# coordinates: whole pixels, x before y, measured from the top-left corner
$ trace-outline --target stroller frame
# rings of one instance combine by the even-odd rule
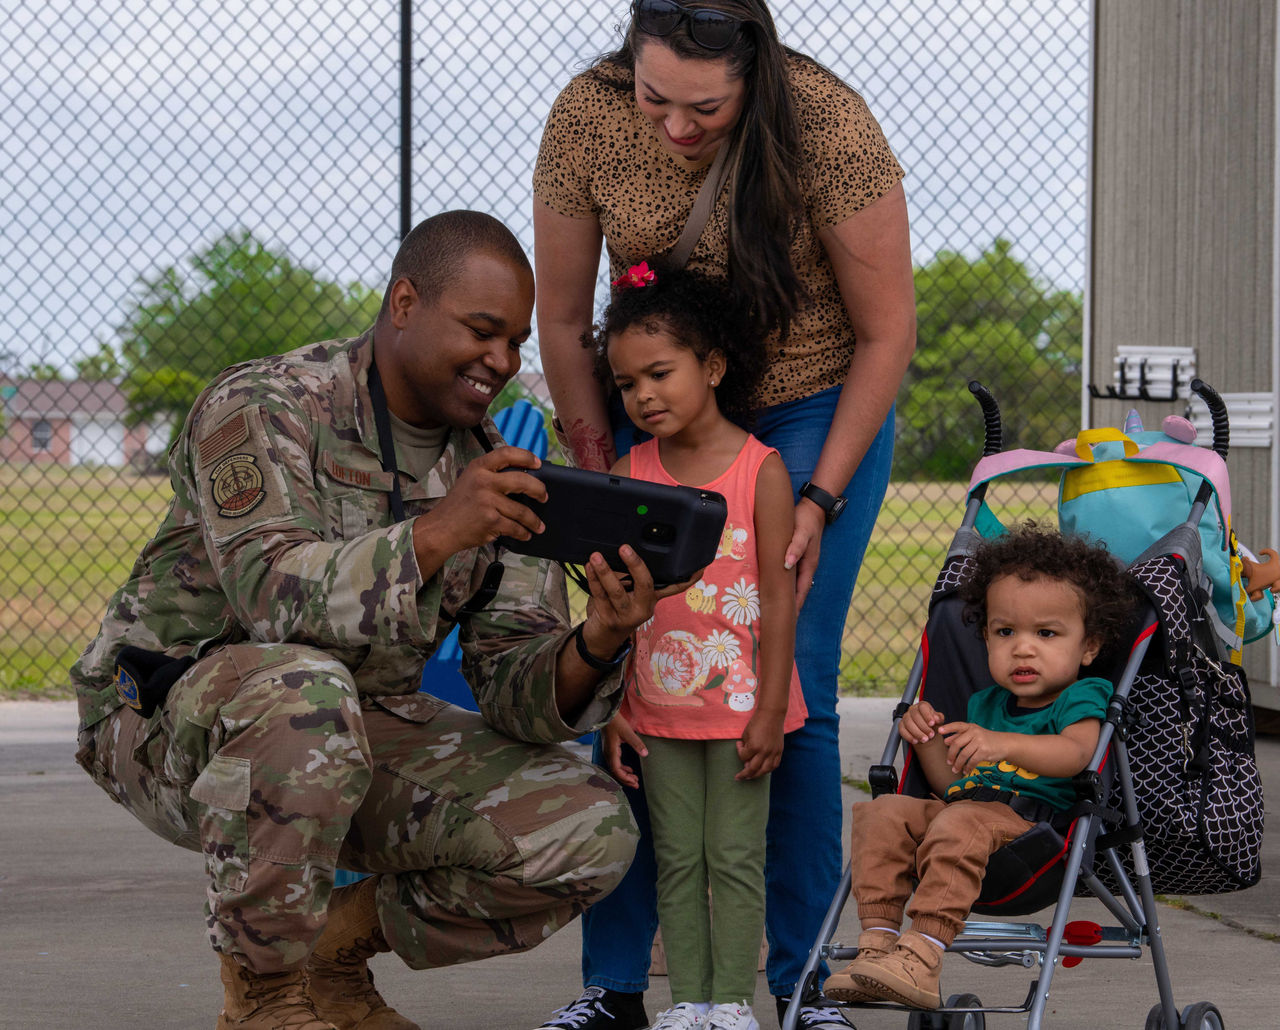
[[[1093,769],[1094,795],[1068,833],[1063,874],[1050,925],[969,919],[947,950],[984,966],[1018,965],[1041,969],[1020,1005],[985,1006],[972,994],[951,995],[939,1009],[923,1010],[881,1002],[852,1005],[828,999],[823,1003],[851,1008],[909,1011],[908,1030],[983,1030],[985,1013],[1028,1013],[1027,1030],[1041,1030],[1054,972],[1059,957],[1137,959],[1150,950],[1159,999],[1147,1015],[1146,1030],[1219,1030],[1223,1025],[1218,1009],[1209,1002],[1194,1002],[1179,1013],[1175,1003],[1126,746],[1126,707],[1132,686],[1160,623],[1154,608],[1148,601],[1135,640],[1111,698],[1096,747],[1083,778]],[[782,1021],[782,1030],[797,1030],[801,1000],[821,989],[820,968],[826,960],[851,960],[859,950],[832,940],[851,892],[852,866],[845,869]],[[868,773],[873,797],[897,791],[899,775],[893,763],[901,744],[899,721],[920,692],[927,663],[927,644],[915,658],[880,761]],[[1082,883],[1120,925],[1100,928],[1100,940],[1090,944],[1068,943],[1066,932],[1071,902]],[[1212,495],[1205,482],[1184,523],[1151,546],[1144,558],[1177,541],[1164,552],[1179,561],[1199,561],[1198,523]],[[947,557],[971,552],[979,537],[975,528],[985,498],[985,483],[973,491]],[[988,391],[975,381],[968,385],[982,406],[986,422],[985,456],[1001,451],[999,409]],[[1097,785],[1106,765],[1113,770],[1121,792],[1120,828],[1100,842],[1100,832],[1118,813],[1105,811]],[[1206,400],[1214,417],[1214,448],[1225,458],[1227,443],[1226,407],[1211,387],[1196,379],[1191,388]],[[1092,867],[1101,860],[1118,885],[1117,893],[1106,887]],[[1127,843],[1135,876],[1126,871],[1117,850]],[[1096,847],[1096,853],[1085,872],[1086,855]]]

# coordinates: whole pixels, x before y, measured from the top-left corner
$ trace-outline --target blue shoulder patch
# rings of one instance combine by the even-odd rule
[[[122,667],[117,665],[115,672],[115,683],[118,694],[124,704],[136,710],[141,710],[142,705],[139,695],[139,686],[136,680]]]

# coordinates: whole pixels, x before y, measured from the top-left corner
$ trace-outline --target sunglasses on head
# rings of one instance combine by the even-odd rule
[[[700,46],[709,50],[721,50],[734,43],[742,24],[740,20],[724,13],[705,9],[691,9],[673,0],[637,0],[634,7],[634,16],[639,29],[648,34],[661,37],[668,35],[676,29],[682,21],[688,21],[690,38]]]

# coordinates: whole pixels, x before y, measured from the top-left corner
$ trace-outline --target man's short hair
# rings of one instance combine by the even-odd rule
[[[455,278],[464,260],[473,252],[483,251],[508,260],[531,271],[530,261],[513,233],[499,220],[485,213],[467,210],[443,212],[419,223],[404,238],[394,258],[382,306],[384,313],[388,306],[391,286],[402,277],[409,280],[424,303],[433,304]]]

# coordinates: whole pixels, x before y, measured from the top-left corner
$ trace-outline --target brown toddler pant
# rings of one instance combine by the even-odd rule
[[[852,809],[852,890],[864,928],[870,920],[901,926],[905,908],[915,930],[949,945],[959,931],[979,893],[990,854],[1034,825],[1002,802],[963,800],[950,803],[901,795],[884,795],[869,802],[855,804]],[[912,898],[912,879],[919,880]]]

